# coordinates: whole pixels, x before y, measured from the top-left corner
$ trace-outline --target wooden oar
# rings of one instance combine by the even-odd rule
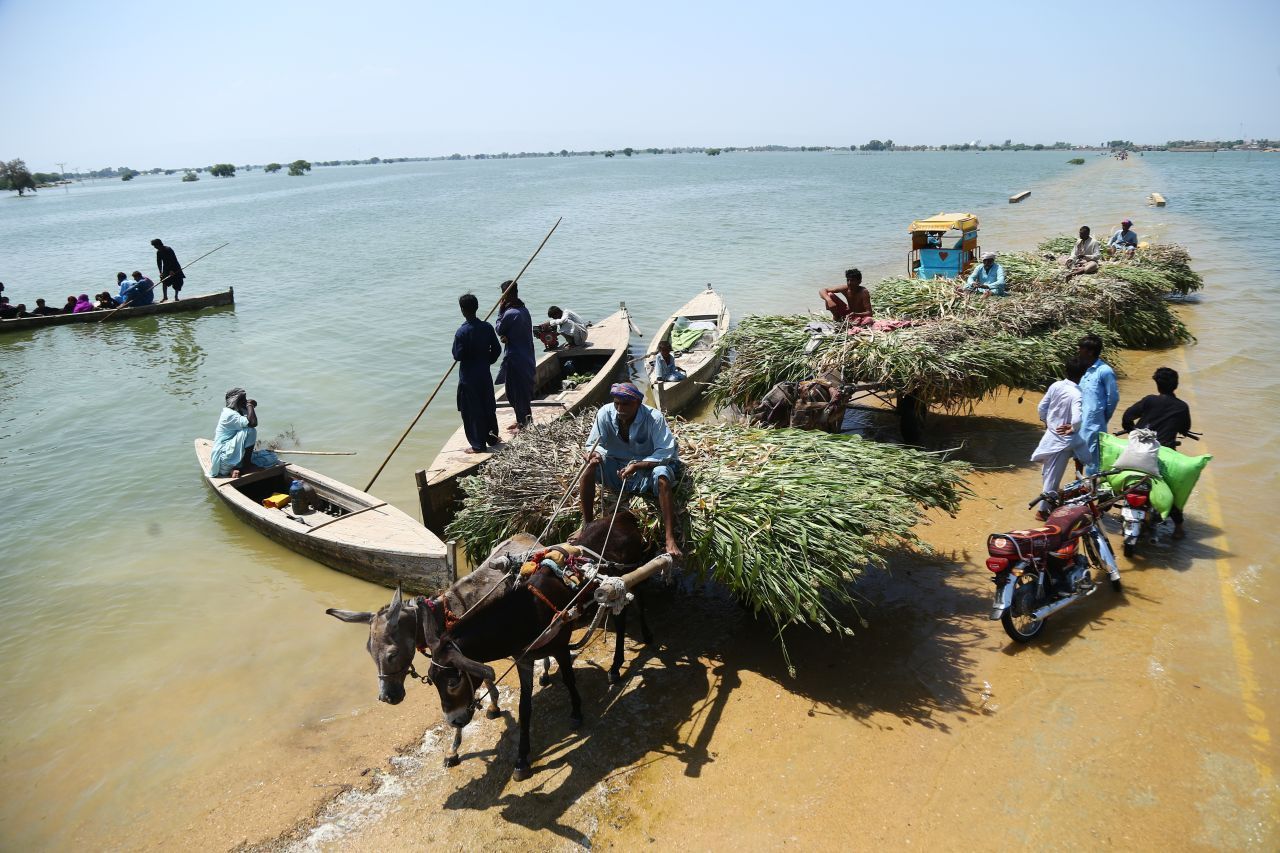
[[[179,268],[179,271],[183,271],[209,255],[228,245],[229,241],[221,245],[190,262],[184,266]],[[107,320],[117,312],[128,306],[133,300],[132,294],[125,302],[101,318],[100,322]],[[156,284],[161,284],[169,279],[174,273],[169,273],[162,277],[159,283],[153,281],[148,289],[153,290]]]
[[[363,491],[368,492],[389,461],[433,401],[445,382],[451,374],[457,362],[452,361],[437,385],[412,421],[392,448],[365,487]],[[562,220],[560,217],[522,268],[512,281],[514,286],[543,248]],[[486,322],[504,298],[500,296],[485,316]]]
[[[325,456],[340,456],[357,455],[355,451],[333,452],[316,451],[294,450],[275,449],[271,451],[278,454]]]

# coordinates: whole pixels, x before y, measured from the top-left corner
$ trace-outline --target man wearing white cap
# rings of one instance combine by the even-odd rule
[[[996,255],[990,252],[983,255],[982,263],[973,270],[964,289],[1002,297],[1006,295],[1005,276],[1003,268],[996,261]]]

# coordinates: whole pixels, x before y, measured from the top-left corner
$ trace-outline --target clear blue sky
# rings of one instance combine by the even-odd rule
[[[0,0],[0,75],[6,95],[0,121],[0,158],[23,157],[33,170],[114,166],[149,167],[494,152],[691,145],[848,144],[879,138],[909,144],[972,141],[1082,142],[1121,138],[1152,143],[1178,138],[1280,137],[1280,2],[1231,1],[1146,3],[950,2],[685,2],[288,2],[229,0],[212,4],[137,0]]]

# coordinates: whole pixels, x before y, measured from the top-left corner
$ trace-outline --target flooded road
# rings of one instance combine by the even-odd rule
[[[226,849],[240,845],[313,849],[637,846],[652,842],[701,848],[798,844],[824,849],[879,846],[1276,847],[1277,616],[1277,528],[1268,511],[1280,463],[1275,364],[1280,300],[1258,271],[1280,267],[1263,199],[1280,193],[1280,163],[1166,159],[1098,162],[1000,190],[1033,189],[1027,203],[981,207],[984,249],[1023,248],[1087,221],[1099,235],[1127,214],[1143,237],[1187,244],[1208,285],[1200,301],[1180,309],[1200,343],[1176,352],[1123,354],[1122,406],[1149,392],[1153,367],[1177,367],[1203,443],[1188,450],[1216,454],[1188,509],[1188,540],[1149,548],[1123,564],[1125,595],[1104,590],[1053,618],[1035,645],[1014,649],[989,613],[985,535],[1026,522],[1025,504],[1039,489],[1033,395],[989,401],[971,415],[931,419],[929,441],[981,467],[962,511],[921,531],[936,554],[904,556],[863,581],[865,627],[848,639],[788,632],[799,674],[790,679],[769,629],[707,590],[688,589],[655,604],[655,646],[630,645],[627,684],[610,692],[598,664],[578,664],[588,725],[572,733],[559,684],[535,693],[534,778],[518,785],[507,781],[515,747],[513,720],[477,721],[467,730],[461,767],[443,770],[435,691],[414,685],[400,707],[381,706],[360,629],[323,617],[324,606],[377,607],[388,594],[279,549],[217,510],[191,465],[189,433],[211,425],[207,402],[246,374],[271,385],[281,430],[294,418],[329,449],[359,449],[363,455],[323,470],[356,482],[385,442],[343,419],[341,402],[375,382],[371,412],[396,426],[429,374],[412,383],[339,370],[322,388],[291,360],[290,338],[261,302],[172,332],[172,368],[151,397],[129,388],[166,437],[127,433],[121,440],[146,468],[69,480],[70,471],[33,462],[59,441],[81,455],[90,436],[38,412],[24,420],[22,382],[2,390],[10,452],[1,488],[26,483],[6,544],[5,710],[3,827],[9,842],[35,848]],[[907,213],[812,238],[826,223],[799,215],[817,188],[799,179],[785,200],[797,212],[771,266],[752,274],[742,242],[718,246],[716,259],[745,283],[730,292],[735,315],[817,306],[805,274],[849,265],[834,233],[858,233],[858,260],[871,281],[899,271]],[[42,359],[92,359],[100,343],[121,359],[144,334],[60,336],[22,340],[6,350],[34,388]],[[442,408],[387,479],[386,497],[412,510],[411,469],[452,427],[452,413]],[[334,342],[386,359],[418,343],[418,329],[392,327],[387,341]],[[684,282],[644,293],[636,307],[642,329],[664,316]],[[75,662],[65,676],[41,678],[49,640],[21,627],[38,621]],[[115,425],[116,410],[77,385],[73,413]],[[94,535],[65,538],[48,521],[60,510],[96,523]],[[600,260],[574,254],[566,263],[584,289]],[[146,519],[131,532],[107,531],[122,510]],[[1143,209],[1152,189],[1166,193],[1171,208]],[[803,256],[809,265],[778,286],[781,270]],[[686,261],[685,279],[701,281],[706,261]],[[666,234],[663,252],[678,255],[681,240]],[[685,225],[710,231],[697,211]],[[588,657],[605,658],[605,640]]]

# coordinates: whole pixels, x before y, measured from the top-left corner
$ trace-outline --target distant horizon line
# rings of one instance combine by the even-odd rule
[[[371,165],[388,163],[596,156],[604,157],[670,154],[695,154],[799,152],[845,151],[864,154],[949,151],[1053,151],[1166,150],[1259,150],[1280,146],[1277,140],[1174,140],[1164,143],[1135,143],[1125,140],[1116,140],[1119,144],[1082,144],[1059,141],[1054,143],[993,143],[971,142],[905,145],[890,140],[875,140],[859,145],[814,145],[686,146],[598,149],[531,151],[464,154],[460,153],[387,157],[350,158],[310,161],[314,166]],[[74,169],[50,174],[79,177],[112,177],[127,169],[140,175],[185,172],[205,173],[217,163],[203,166],[155,167],[139,170],[129,166],[110,167],[88,170]],[[247,171],[273,165],[276,161],[267,163],[228,164]]]

